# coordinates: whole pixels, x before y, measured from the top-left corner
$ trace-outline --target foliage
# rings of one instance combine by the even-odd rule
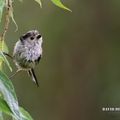
[[[59,7],[69,11],[72,12],[70,9],[63,5],[61,1],[59,0],[51,0],[55,5]]]
[[[20,107],[18,101],[15,91],[14,87],[11,81],[8,77],[3,71],[3,69],[2,65],[5,63],[10,70],[11,72],[12,70],[12,69],[6,57],[3,53],[3,52],[8,53],[8,48],[6,44],[5,43],[5,35],[8,29],[10,18],[12,18],[12,20],[15,24],[16,25],[16,29],[18,28],[13,16],[13,11],[12,2],[14,1],[10,0],[0,0],[0,23],[1,21],[1,20],[4,8],[6,8],[5,11],[5,23],[4,27],[3,32],[0,37],[0,120],[2,120],[4,119],[2,113],[4,113],[10,116],[15,120],[33,120],[33,119],[30,115],[24,108]],[[66,10],[71,11],[71,10],[63,5],[60,0],[51,0],[55,5]],[[41,0],[34,0],[39,4],[41,8],[42,6]],[[21,1],[23,0],[18,0]]]

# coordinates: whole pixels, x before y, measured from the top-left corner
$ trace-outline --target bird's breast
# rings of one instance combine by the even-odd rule
[[[24,55],[22,56],[25,56],[27,60],[34,61],[38,59],[41,54],[42,56],[42,49],[40,45],[38,44],[33,44],[35,45],[31,45],[25,46],[25,52],[23,53]]]

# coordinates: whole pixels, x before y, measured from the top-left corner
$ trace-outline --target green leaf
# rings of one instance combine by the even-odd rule
[[[1,21],[2,16],[4,5],[5,7],[5,0],[0,0],[0,23]]]
[[[8,79],[8,78],[5,74],[0,71],[0,91],[2,94],[4,99],[8,105],[12,112],[14,116],[17,120],[23,120],[21,117],[19,108],[18,103],[18,102],[15,92],[13,85],[10,79]]]
[[[3,120],[3,114],[1,110],[0,113],[0,120]]]
[[[1,111],[9,115],[12,115],[12,112],[8,105],[4,99],[0,97],[0,111]]]
[[[6,53],[8,53],[8,48],[5,42],[5,40],[1,40],[3,41],[0,41],[0,47],[1,49],[0,50]]]
[[[6,64],[12,73],[12,67],[11,67],[9,62],[8,61],[6,57],[3,53],[4,52],[0,51],[0,57]]]
[[[33,120],[33,119],[27,111],[21,107],[20,106],[20,110],[22,114],[23,115],[21,115],[24,120]]]
[[[2,52],[8,53],[8,48],[5,42],[4,41],[3,39],[1,42],[0,40],[0,51],[4,51]],[[2,70],[2,64],[4,60],[3,56],[1,54],[0,57],[0,70]],[[11,70],[12,70],[8,61],[6,62],[8,66],[10,69]],[[6,58],[6,60],[7,60],[7,59]]]
[[[40,6],[42,9],[42,4],[41,0],[35,0]]]
[[[12,112],[10,108],[6,102],[1,96],[0,98],[0,111],[1,111],[6,114],[10,116],[14,116]],[[22,119],[23,120],[33,120],[33,119],[30,115],[24,108],[20,107],[20,111]],[[1,120],[2,115],[0,115],[0,120]],[[14,118],[15,118],[16,117],[14,117]]]
[[[61,0],[51,0],[55,5],[61,8],[69,11],[72,12],[71,10],[62,4]]]

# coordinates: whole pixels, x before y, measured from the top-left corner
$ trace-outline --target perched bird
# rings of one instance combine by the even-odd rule
[[[17,72],[21,70],[23,70],[27,71],[30,76],[31,76],[33,81],[35,82],[37,86],[39,86],[34,70],[35,67],[39,62],[42,56],[42,44],[43,42],[41,34],[36,30],[30,30],[32,31],[28,31],[25,35],[24,33],[16,43],[13,51],[13,59],[18,69]]]

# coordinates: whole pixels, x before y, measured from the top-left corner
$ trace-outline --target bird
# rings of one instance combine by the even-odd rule
[[[13,51],[13,60],[17,68],[16,74],[19,71],[23,70],[28,72],[29,75],[32,79],[34,83],[38,86],[39,86],[39,84],[36,76],[34,70],[35,66],[40,62],[42,56],[43,48],[42,50],[43,40],[41,34],[37,31],[39,30],[31,30],[27,32],[21,36],[20,37],[19,39],[15,44]]]

